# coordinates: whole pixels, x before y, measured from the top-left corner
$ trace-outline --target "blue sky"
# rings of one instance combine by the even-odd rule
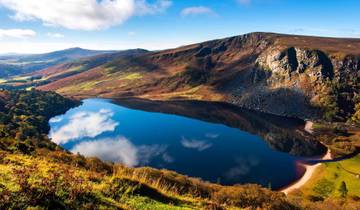
[[[76,46],[93,49],[117,49],[144,48],[152,50],[176,47],[182,45],[258,31],[322,36],[343,37],[360,37],[360,1],[354,0],[217,0],[71,0],[0,0],[0,53],[14,52],[21,53],[39,53],[62,49]]]

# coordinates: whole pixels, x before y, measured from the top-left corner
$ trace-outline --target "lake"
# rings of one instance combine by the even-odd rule
[[[143,100],[126,100],[114,102],[106,99],[86,99],[81,106],[72,109],[63,115],[52,118],[49,122],[51,129],[49,135],[52,141],[74,153],[79,153],[85,156],[96,156],[106,161],[119,162],[132,167],[149,166],[161,169],[164,168],[193,177],[198,177],[204,180],[228,185],[247,183],[255,183],[265,186],[271,185],[273,189],[278,189],[298,179],[305,172],[297,163],[309,157],[319,156],[325,152],[324,148],[302,129],[304,125],[302,121],[246,111],[226,104],[202,102],[155,102]]]

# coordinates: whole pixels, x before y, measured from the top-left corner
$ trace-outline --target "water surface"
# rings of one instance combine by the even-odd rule
[[[120,162],[130,166],[147,166],[170,169],[189,176],[202,178],[204,180],[225,184],[248,183],[255,183],[265,186],[271,185],[275,190],[292,182],[301,176],[301,172],[297,166],[297,161],[303,159],[299,156],[314,155],[321,152],[317,143],[300,138],[305,138],[301,130],[295,130],[300,126],[299,122],[287,119],[276,118],[272,124],[269,116],[260,116],[251,114],[247,112],[239,112],[231,108],[212,104],[183,104],[179,103],[167,105],[125,102],[114,103],[109,100],[101,99],[86,99],[81,106],[70,110],[65,114],[51,119],[49,123],[51,127],[50,136],[54,142],[75,153],[79,153],[88,156],[96,156],[107,161]],[[286,121],[283,126],[275,121]],[[168,113],[149,112],[162,110]],[[136,110],[141,107],[148,111]]]

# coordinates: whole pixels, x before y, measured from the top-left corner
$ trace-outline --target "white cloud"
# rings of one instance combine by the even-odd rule
[[[205,141],[193,139],[190,140],[185,138],[186,137],[182,137],[181,143],[183,147],[191,149],[195,149],[201,152],[211,147],[212,145],[212,144]]]
[[[114,131],[119,123],[112,120],[113,112],[109,110],[102,109],[98,112],[79,112],[71,116],[68,123],[60,127],[55,130],[50,130],[50,137],[52,141],[58,144],[65,144],[71,141],[86,137],[90,137],[92,138],[97,136],[104,132],[109,131]]]
[[[88,30],[97,30],[106,28],[123,23],[131,17],[135,15],[139,15],[154,14],[163,11],[171,5],[171,1],[167,0],[159,0],[151,5],[144,0],[75,0],[59,0],[55,1],[51,0],[0,0],[0,4],[1,5],[15,12],[12,18],[19,21],[40,20],[47,26],[61,26],[69,29]]]
[[[197,15],[207,14],[209,15],[213,15],[216,13],[213,10],[207,7],[202,6],[198,6],[196,7],[189,7],[182,10],[181,13],[182,16]]]
[[[125,164],[129,166],[140,166],[149,164],[153,158],[157,157],[161,157],[165,162],[170,162],[174,160],[166,153],[167,146],[161,145],[145,145],[137,146],[135,145],[125,137],[117,137],[115,138],[108,138],[92,141],[85,141],[78,144],[74,146],[71,152],[75,153],[79,153],[88,157],[98,157],[103,160],[117,162]]]
[[[47,33],[47,36],[54,38],[64,38],[65,36],[63,34],[59,33]]]
[[[151,4],[147,3],[146,0],[136,0],[135,3],[136,7],[135,5],[137,12],[136,10],[137,15],[143,15],[154,14],[158,13],[163,12],[172,5],[172,1],[168,0],[157,0],[155,3]]]
[[[0,39],[5,38],[18,38],[23,39],[31,37],[36,36],[36,32],[32,30],[28,29],[0,29]]]

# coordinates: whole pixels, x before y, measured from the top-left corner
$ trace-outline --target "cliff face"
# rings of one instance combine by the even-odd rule
[[[329,57],[323,52],[319,50],[308,49],[296,47],[280,48],[276,45],[268,48],[259,55],[255,62],[255,67],[252,69],[254,77],[253,87],[251,89],[247,88],[234,94],[231,102],[249,108],[280,115],[293,116],[303,118],[318,118],[322,111],[316,107],[321,107],[318,100],[321,88],[329,81],[334,81],[334,67]]]
[[[46,90],[55,90],[63,94],[80,97],[86,97],[97,96],[115,98],[127,96],[166,100],[178,99],[189,100],[189,99],[215,101],[225,101],[246,108],[284,116],[289,116],[310,119],[346,120],[355,112],[355,104],[359,103],[360,79],[360,39],[340,39],[298,36],[264,33],[253,33],[245,35],[201,43],[163,51],[149,53],[138,56],[115,58],[102,66],[58,80],[40,88]]]
[[[324,114],[328,114],[328,119],[337,118],[344,121],[354,113],[353,108],[359,101],[358,97],[360,89],[359,84],[360,73],[359,56],[353,55],[348,55],[341,57],[335,53],[331,53],[325,52],[319,49],[312,49],[297,47],[292,47],[280,48],[275,45],[268,48],[260,54],[255,63],[256,67],[253,70],[256,75],[265,75],[256,85],[252,91],[247,91],[242,94],[234,94],[234,98],[233,102],[241,106],[281,115],[293,116],[314,119],[321,118]]]
[[[338,40],[338,50],[334,50],[334,46],[325,46],[335,39],[324,39],[312,48],[302,45],[301,42],[289,44],[289,39],[299,39],[299,37],[284,36],[276,37],[272,37],[271,41],[257,57],[253,65],[248,71],[248,77],[241,75],[238,83],[231,86],[229,102],[239,106],[284,116],[291,116],[306,119],[320,119],[344,121],[350,118],[354,111],[355,105],[360,102],[359,98],[360,88],[360,58],[358,50],[352,50],[348,49],[342,50],[341,45],[350,40]],[[302,37],[303,41],[309,42],[310,37]],[[360,40],[352,40],[354,45],[358,45]],[[244,82],[246,77],[251,84]]]

